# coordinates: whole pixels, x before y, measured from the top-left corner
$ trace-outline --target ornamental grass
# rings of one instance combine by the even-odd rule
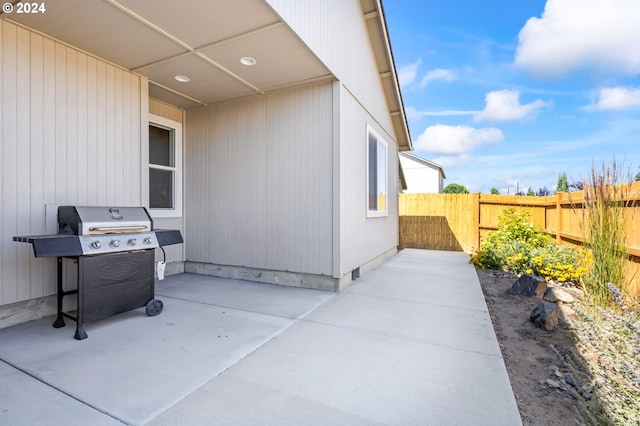
[[[633,201],[628,200],[631,189],[631,172],[624,173],[622,167],[614,160],[611,165],[602,164],[600,170],[593,166],[588,180],[584,185],[583,194],[583,221],[582,225],[586,235],[585,245],[593,259],[591,266],[582,277],[580,282],[592,305],[600,307],[608,307],[614,303],[609,284],[613,284],[624,292],[628,292],[628,281],[626,277],[626,264],[628,257],[626,250],[627,238],[625,212],[633,210],[628,208]]]

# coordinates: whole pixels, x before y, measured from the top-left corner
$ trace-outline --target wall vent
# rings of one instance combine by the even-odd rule
[[[354,281],[360,277],[360,269],[359,267],[351,271],[351,277],[352,281]]]

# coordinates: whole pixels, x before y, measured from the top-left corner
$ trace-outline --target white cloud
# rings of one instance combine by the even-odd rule
[[[484,128],[478,129],[463,125],[454,126],[437,124],[432,126],[427,127],[423,133],[417,139],[414,144],[416,150],[432,153],[447,154],[463,154],[472,152],[478,145],[498,143],[505,139],[501,130],[496,128]]]
[[[476,159],[472,156],[467,154],[459,154],[461,155],[449,156],[440,156],[433,159],[432,161],[440,165],[445,169],[445,174],[447,168],[452,168],[470,165],[476,163]]]
[[[622,110],[636,107],[640,107],[640,88],[610,87],[612,88],[602,88],[599,93],[597,103],[588,106],[584,109],[605,110]]]
[[[419,111],[412,107],[406,107],[405,112],[408,118],[413,119],[418,119],[423,117],[432,116],[440,117],[445,116],[457,116],[474,115],[479,113],[481,111],[469,110],[449,110],[427,111]]]
[[[485,109],[474,116],[474,122],[497,122],[504,121],[519,120],[534,116],[541,109],[551,104],[538,99],[528,104],[520,104],[519,96],[519,92],[510,90],[488,92],[485,98],[486,105]]]
[[[420,87],[423,88],[432,81],[438,80],[442,80],[447,82],[451,82],[456,79],[456,75],[453,71],[445,69],[435,69],[426,73],[422,79],[420,83]]]
[[[541,18],[533,17],[529,19],[519,33],[519,44],[516,51],[515,64],[525,68],[534,74],[549,77],[560,77],[578,69],[589,66],[634,75],[640,72],[640,0],[548,0]]]
[[[413,83],[415,79],[417,74],[418,68],[421,62],[421,59],[419,59],[414,63],[403,66],[398,69],[398,76],[399,82],[401,87],[405,87]]]

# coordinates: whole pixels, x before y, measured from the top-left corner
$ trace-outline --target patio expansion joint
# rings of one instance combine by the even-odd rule
[[[489,313],[488,309],[485,301],[485,308],[483,309],[472,308],[455,306],[446,304],[426,302],[406,299],[395,297],[383,295],[357,294],[359,293],[340,293],[340,295],[348,296],[365,297],[385,300],[389,300],[421,305],[429,306],[433,306],[440,307],[448,309],[453,309],[466,311],[484,313]]]
[[[166,295],[156,292],[156,296],[160,296],[164,298],[172,299],[181,301],[186,302],[193,303],[238,311],[251,313],[280,318],[293,321],[299,320],[312,312],[330,300],[332,300],[335,295],[323,302],[303,313],[299,316],[293,316],[280,315],[272,313],[262,312],[254,310],[246,309],[225,305],[217,304],[194,300],[178,297]]]
[[[35,375],[28,371],[0,357],[0,362],[1,362],[15,369],[54,390],[84,405],[98,412],[123,424],[126,425],[130,424],[121,419],[116,417],[109,413],[67,392],[63,389],[55,386],[47,382]]]
[[[345,326],[301,318],[297,321],[326,326],[344,330],[348,330],[367,334],[373,336],[383,337],[406,342],[412,342],[442,348],[478,355],[487,356],[498,359],[503,360],[501,353],[497,354],[486,352],[467,349],[424,340],[400,336],[364,329]]]

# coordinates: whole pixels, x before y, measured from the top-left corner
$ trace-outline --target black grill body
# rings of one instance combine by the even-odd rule
[[[177,230],[153,230],[150,216],[145,208],[116,208],[88,207],[78,208],[67,206],[58,208],[59,234],[13,237],[14,241],[32,244],[35,257],[57,257],[57,316],[53,328],[65,327],[64,317],[76,322],[75,340],[88,338],[83,323],[101,319],[130,310],[145,307],[147,315],[156,316],[163,310],[163,303],[154,297],[154,265],[155,261],[154,248],[183,243],[182,234]],[[63,259],[73,262],[77,271],[77,290],[64,291],[63,285],[64,277]],[[63,311],[63,298],[70,295],[77,295],[77,314],[73,315]],[[92,229],[100,229],[94,234],[90,234]],[[97,240],[97,248],[92,247]],[[127,218],[134,218],[127,223]]]

